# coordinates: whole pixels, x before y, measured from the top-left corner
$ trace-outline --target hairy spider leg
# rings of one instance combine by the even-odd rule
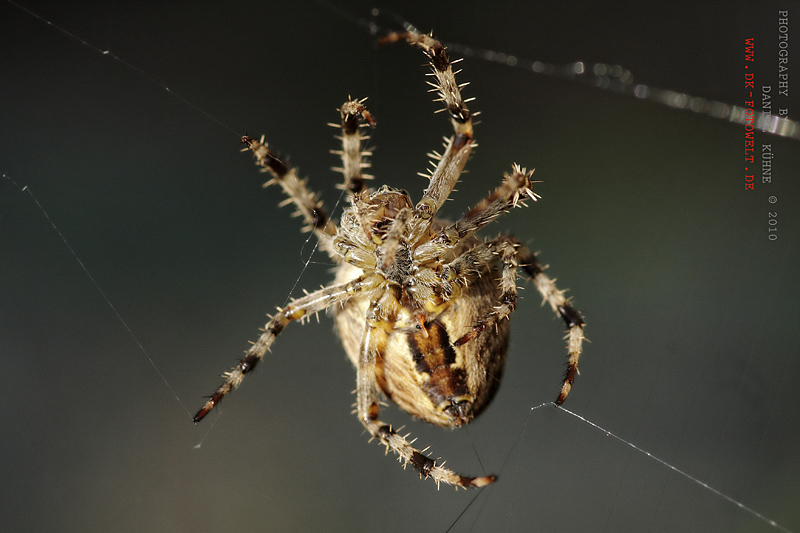
[[[390,426],[379,419],[380,388],[377,381],[376,358],[383,352],[393,325],[390,319],[392,312],[391,307],[398,304],[391,291],[386,291],[382,297],[378,298],[371,303],[366,320],[357,369],[357,412],[359,419],[372,437],[376,438],[390,450],[397,454],[404,466],[410,463],[419,470],[421,477],[433,479],[438,486],[443,483],[459,487],[483,487],[495,481],[497,476],[464,477],[437,463],[409,443],[407,436],[401,436]]]
[[[294,215],[303,218],[305,225],[302,231],[311,231],[318,237],[321,247],[333,260],[340,262],[341,258],[333,245],[333,239],[336,235],[336,223],[329,218],[318,195],[308,188],[308,179],[299,179],[296,169],[287,165],[278,156],[265,142],[263,135],[259,141],[244,135],[240,141],[246,145],[245,151],[251,150],[262,171],[272,175],[271,179],[264,183],[263,188],[279,183],[287,197],[279,206],[294,203],[296,210]],[[365,99],[349,100],[343,104],[340,110],[341,124],[329,124],[342,129],[342,135],[338,137],[342,144],[342,150],[331,150],[342,158],[342,166],[332,169],[343,174],[345,181],[342,187],[352,195],[366,189],[365,180],[372,179],[371,175],[362,173],[362,170],[371,166],[366,159],[372,152],[361,150],[361,144],[364,137],[360,131],[360,126],[375,126],[375,121],[363,103]]]
[[[441,111],[448,111],[455,134],[446,141],[444,154],[431,154],[435,162],[435,167],[428,177],[430,181],[422,199],[416,205],[409,225],[411,229],[409,241],[415,243],[426,237],[438,211],[452,191],[462,172],[471,151],[474,146],[472,116],[461,94],[461,88],[468,84],[457,84],[453,70],[443,45],[431,36],[410,32],[390,34],[380,39],[379,43],[388,43],[405,41],[420,48],[428,58],[432,69],[431,75],[437,80],[428,84],[432,87],[431,92],[436,92],[439,97],[435,100],[445,103]]]
[[[367,189],[366,180],[374,179],[372,175],[363,173],[363,170],[371,166],[366,158],[372,155],[372,151],[362,150],[362,141],[367,137],[360,132],[366,126],[375,128],[376,124],[375,120],[363,104],[366,98],[358,100],[350,99],[339,108],[341,119],[340,124],[331,123],[328,125],[342,129],[342,135],[337,137],[341,142],[342,150],[330,150],[341,158],[342,166],[331,169],[342,174],[345,182],[340,186],[351,194],[357,194]]]
[[[556,400],[556,404],[561,404],[566,400],[578,371],[578,364],[582,349],[582,343],[585,338],[584,333],[585,323],[580,312],[571,305],[570,298],[564,297],[566,290],[560,290],[556,287],[555,278],[551,279],[543,272],[546,267],[542,267],[537,260],[535,255],[525,247],[521,245],[517,247],[518,262],[534,283],[544,302],[549,303],[554,313],[562,319],[567,328],[567,348],[569,356],[561,391]]]
[[[223,374],[225,380],[192,419],[196,423],[203,419],[227,394],[240,385],[245,375],[251,371],[269,350],[275,339],[291,321],[305,319],[336,304],[341,304],[356,295],[363,293],[368,293],[381,285],[382,281],[378,275],[363,275],[346,283],[323,288],[291,302],[283,308],[265,325],[263,333],[247,352],[244,358],[231,370]]]
[[[403,244],[405,234],[407,230],[407,226],[412,216],[412,210],[404,207],[398,213],[391,224],[381,247],[383,255],[380,259],[380,264],[379,266],[382,271],[386,271],[389,267],[396,259],[397,251]]]
[[[294,215],[302,218],[305,224],[303,231],[312,231],[320,242],[320,246],[333,259],[338,262],[340,258],[333,245],[333,239],[337,232],[335,222],[330,220],[317,194],[312,192],[307,185],[307,179],[300,179],[297,174],[296,169],[285,164],[277,155],[264,141],[264,137],[258,140],[243,135],[241,142],[246,145],[245,151],[249,149],[253,154],[262,172],[271,174],[272,178],[263,184],[264,188],[274,184],[280,184],[287,198],[278,205],[283,206],[293,202],[296,208]]]

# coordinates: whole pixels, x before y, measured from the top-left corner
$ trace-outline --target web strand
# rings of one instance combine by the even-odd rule
[[[657,462],[678,474],[738,507],[769,525],[781,531],[792,532],[788,529],[769,518],[695,477],[687,473],[664,460],[656,456],[582,416],[553,402],[547,402],[531,408],[532,411],[549,406],[554,406],[561,411],[566,413],[624,444],[649,458]]]
[[[192,414],[186,407],[178,395],[142,344],[131,328],[125,320],[96,280],[54,221],[33,193],[29,186],[19,186],[12,178],[3,173],[3,177],[16,187],[19,191],[28,195],[64,244],[74,259],[121,324],[127,333],[150,364],[178,403],[191,419]]]
[[[57,25],[45,18],[12,0],[5,0],[10,4],[26,13],[46,25],[53,28],[67,37],[81,44],[91,50],[104,56],[109,57],[123,65],[127,68],[153,83],[184,104],[235,135],[238,140],[242,135],[232,128],[206,111],[180,95],[171,90],[168,85],[157,76],[129,62],[107,49],[101,48],[85,40],[79,36]]]

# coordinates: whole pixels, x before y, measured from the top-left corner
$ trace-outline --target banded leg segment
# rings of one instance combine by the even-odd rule
[[[332,241],[336,234],[336,225],[329,219],[317,194],[313,193],[307,186],[307,179],[300,179],[297,175],[296,170],[286,165],[266,144],[263,135],[260,141],[243,135],[241,142],[247,146],[242,151],[251,150],[262,171],[272,175],[271,179],[264,183],[263,188],[278,183],[288,198],[279,205],[293,203],[296,209],[295,216],[302,217],[305,223],[303,231],[312,231],[320,241],[320,245],[329,255],[333,260],[340,261],[339,255],[335,252]]]
[[[342,303],[357,294],[370,291],[379,286],[382,280],[377,276],[363,275],[351,281],[340,285],[323,288],[291,302],[277,313],[265,326],[262,334],[247,352],[245,356],[236,367],[223,374],[225,380],[192,419],[196,423],[203,419],[227,394],[240,385],[245,375],[251,371],[262,359],[273,343],[275,339],[291,321],[304,319],[333,305]]]
[[[567,348],[569,357],[561,391],[556,401],[557,404],[562,404],[570,392],[575,376],[579,374],[578,367],[579,360],[582,350],[585,323],[580,312],[571,305],[570,300],[564,296],[566,290],[558,290],[554,280],[544,274],[544,268],[540,265],[535,256],[525,246],[519,246],[518,251],[518,260],[523,269],[533,281],[543,300],[549,304],[555,314],[563,320],[567,328]]]
[[[426,238],[439,210],[449,196],[463,171],[472,149],[473,143],[471,139],[466,141],[461,146],[457,145],[458,137],[453,137],[446,142],[444,155],[436,155],[439,159],[435,169],[429,176],[429,184],[424,193],[422,198],[415,206],[412,219],[409,224],[409,242],[415,243]]]
[[[461,89],[468,84],[464,83],[460,85],[456,83],[455,76],[444,46],[437,40],[430,35],[411,32],[399,32],[389,34],[379,40],[380,44],[397,42],[403,40],[421,49],[429,59],[432,70],[432,76],[436,78],[436,83],[429,82],[432,88],[432,92],[437,92],[439,98],[435,101],[442,101],[445,105],[445,109],[449,112],[456,136],[463,136],[471,140],[473,133],[471,115],[466,103],[461,94]]]
[[[442,232],[442,237],[455,238],[462,240],[469,237],[501,215],[518,206],[526,207],[525,200],[529,198],[535,202],[538,197],[531,189],[533,183],[531,179],[534,171],[529,172],[514,163],[511,174],[504,174],[503,183],[456,222]]]
[[[359,419],[372,437],[377,439],[390,450],[398,455],[399,459],[404,465],[411,464],[420,472],[421,477],[433,479],[437,486],[444,483],[460,487],[483,487],[495,481],[497,476],[463,477],[437,463],[411,444],[405,436],[400,435],[389,425],[379,419],[379,408],[380,394],[377,379],[376,359],[386,343],[387,333],[391,328],[380,314],[381,304],[376,301],[370,307],[362,340],[361,351],[357,371],[357,412]]]
[[[427,237],[427,233],[438,211],[453,189],[464,167],[474,145],[473,134],[472,116],[461,94],[461,88],[467,84],[457,85],[451,63],[442,44],[431,36],[412,32],[390,33],[381,39],[380,44],[404,41],[421,49],[429,59],[432,70],[431,74],[437,81],[429,83],[438,95],[437,101],[444,102],[444,109],[450,114],[454,134],[446,143],[443,155],[433,154],[435,168],[429,176],[430,182],[422,198],[415,208],[413,217],[410,223],[411,231],[411,243]]]
[[[371,166],[366,158],[373,154],[369,151],[365,151],[361,149],[362,142],[366,137],[360,133],[363,126],[375,127],[375,120],[363,104],[366,99],[350,100],[344,103],[339,111],[341,115],[341,124],[329,124],[334,127],[341,128],[343,134],[339,138],[342,143],[342,150],[332,150],[331,152],[341,157],[342,167],[333,167],[334,171],[342,173],[344,177],[343,188],[351,193],[356,194],[366,189],[365,180],[373,179],[371,175],[363,173],[362,170]]]

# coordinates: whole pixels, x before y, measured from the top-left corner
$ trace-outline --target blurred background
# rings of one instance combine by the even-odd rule
[[[289,156],[332,211],[339,198],[332,123],[347,96],[364,97],[379,124],[371,141],[376,183],[405,188],[418,200],[427,182],[416,175],[450,129],[426,90],[423,54],[404,45],[379,47],[358,18],[399,30],[394,13],[447,42],[562,66],[575,60],[623,65],[641,82],[737,105],[743,103],[744,38],[756,37],[757,86],[776,79],[778,2],[559,4],[492,2],[490,6],[385,1],[377,18],[371,2],[184,2],[165,5],[118,2],[0,2],[2,53],[0,223],[0,443],[0,525],[3,530],[192,531],[775,531],[767,522],[563,411],[531,408],[556,398],[566,360],[561,328],[528,282],[513,320],[511,348],[502,387],[490,408],[465,430],[446,431],[418,422],[392,406],[384,414],[463,475],[498,474],[498,483],[480,491],[440,490],[384,455],[351,413],[356,376],[327,320],[288,327],[258,371],[199,426],[189,419],[277,305],[331,280],[329,262],[314,250],[275,188],[265,189],[250,156],[238,152],[240,135],[266,136],[272,147]],[[798,142],[758,133],[757,144],[771,144],[774,154],[773,183],[743,191],[743,127],[553,77],[483,59],[477,53],[460,64],[466,97],[476,97],[478,148],[443,215],[456,218],[494,187],[513,162],[535,169],[541,201],[501,218],[483,234],[512,233],[531,246],[586,317],[588,339],[579,377],[565,406],[790,530],[800,531],[800,424],[798,304]],[[113,306],[112,310],[51,225],[52,220]],[[777,240],[769,241],[769,212],[777,213]]]

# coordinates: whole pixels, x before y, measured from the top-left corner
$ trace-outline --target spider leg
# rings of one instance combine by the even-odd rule
[[[500,293],[497,306],[480,318],[470,331],[453,342],[453,346],[460,346],[472,340],[502,320],[508,318],[515,310],[517,297],[516,272],[519,265],[517,247],[520,243],[512,237],[503,236],[486,242],[480,243],[444,267],[442,275],[459,285],[466,285],[470,279],[479,275],[490,264],[499,258],[503,262],[503,267],[500,281]]]
[[[450,114],[454,135],[446,141],[444,155],[433,154],[435,168],[427,177],[431,180],[420,202],[416,205],[410,225],[410,243],[416,243],[420,238],[425,238],[436,214],[452,191],[474,146],[472,116],[461,94],[461,88],[467,84],[458,85],[450,61],[442,44],[431,36],[412,32],[392,33],[379,40],[380,44],[405,41],[420,48],[429,59],[432,70],[431,75],[437,80],[429,83],[438,96],[437,101],[442,101],[445,105],[444,109]]]
[[[332,241],[336,234],[336,225],[329,219],[317,194],[313,193],[307,186],[307,179],[300,179],[297,175],[296,169],[288,166],[279,158],[273,150],[269,149],[263,137],[259,140],[243,135],[241,142],[246,145],[245,151],[249,149],[253,154],[262,171],[271,174],[272,178],[263,184],[263,188],[276,183],[280,185],[287,197],[280,205],[294,203],[296,210],[294,215],[302,217],[305,223],[303,231],[313,231],[319,240],[321,248],[325,250],[331,258],[338,262],[340,258],[334,249]]]
[[[432,70],[432,76],[436,78],[436,83],[429,82],[432,88],[432,92],[437,92],[439,97],[436,101],[444,102],[445,108],[450,114],[456,136],[463,135],[468,139],[472,139],[472,127],[471,114],[461,94],[461,88],[468,84],[457,84],[445,47],[440,42],[430,35],[413,32],[395,32],[387,35],[379,40],[380,44],[397,42],[403,40],[421,49],[429,59]]]
[[[482,487],[495,481],[497,476],[464,477],[437,463],[411,444],[405,436],[400,435],[389,425],[379,419],[379,410],[380,394],[377,379],[376,359],[385,346],[388,337],[385,317],[381,316],[381,298],[371,304],[366,319],[357,369],[357,412],[359,419],[372,437],[376,438],[390,450],[397,454],[404,465],[411,464],[419,470],[421,477],[431,477],[439,487],[441,482],[459,487]]]
[[[534,283],[544,302],[549,303],[554,313],[563,320],[567,328],[567,348],[569,357],[561,391],[556,401],[557,405],[563,403],[571,390],[572,384],[578,371],[578,364],[582,349],[585,323],[580,312],[571,305],[570,300],[564,296],[565,290],[559,290],[555,284],[556,279],[551,279],[543,273],[544,269],[533,254],[524,246],[520,244],[517,248],[517,258],[519,263]]]
[[[543,273],[544,269],[529,250],[513,236],[505,236],[477,245],[443,268],[443,276],[458,284],[465,284],[470,278],[479,274],[484,266],[497,259],[498,254],[503,264],[499,304],[491,312],[480,318],[472,329],[453,343],[456,347],[465,344],[507,317],[515,310],[517,291],[515,280],[517,267],[521,267],[532,280],[545,302],[549,303],[556,315],[562,318],[567,327],[567,346],[569,357],[566,371],[561,390],[556,402],[560,404],[567,398],[578,370],[578,364],[582,349],[585,323],[581,315],[570,303],[564,295],[565,291],[557,289],[555,282]]]
[[[370,163],[366,160],[373,152],[361,150],[362,140],[366,138],[361,133],[362,126],[367,125],[373,127],[377,124],[363,103],[366,99],[360,100],[349,100],[340,107],[341,124],[332,124],[328,125],[342,129],[342,136],[338,137],[342,143],[342,150],[332,150],[331,152],[341,157],[342,167],[334,167],[333,170],[342,173],[344,177],[343,188],[351,193],[356,194],[366,189],[365,181],[374,177],[361,171],[370,167]]]
[[[425,262],[438,259],[465,239],[470,237],[483,227],[495,220],[499,216],[518,206],[524,206],[524,200],[529,198],[535,201],[538,197],[531,189],[532,183],[531,178],[533,171],[529,172],[515,164],[512,168],[512,172],[504,176],[503,183],[456,222],[444,228],[429,241],[418,246],[415,251],[414,257],[417,262]]]
[[[245,375],[251,371],[264,356],[278,336],[289,322],[300,319],[304,319],[333,305],[342,303],[357,294],[367,292],[374,289],[381,284],[381,279],[377,276],[363,275],[353,280],[342,284],[323,288],[291,302],[277,313],[265,326],[262,334],[259,338],[246,353],[245,357],[231,370],[223,374],[225,380],[192,419],[196,423],[203,419],[227,394],[240,385]]]
[[[411,210],[403,207],[392,221],[382,245],[380,246],[379,251],[381,255],[380,260],[379,267],[382,272],[386,272],[394,264],[397,259],[397,251],[404,243],[404,237],[407,225],[410,219],[412,214]]]

